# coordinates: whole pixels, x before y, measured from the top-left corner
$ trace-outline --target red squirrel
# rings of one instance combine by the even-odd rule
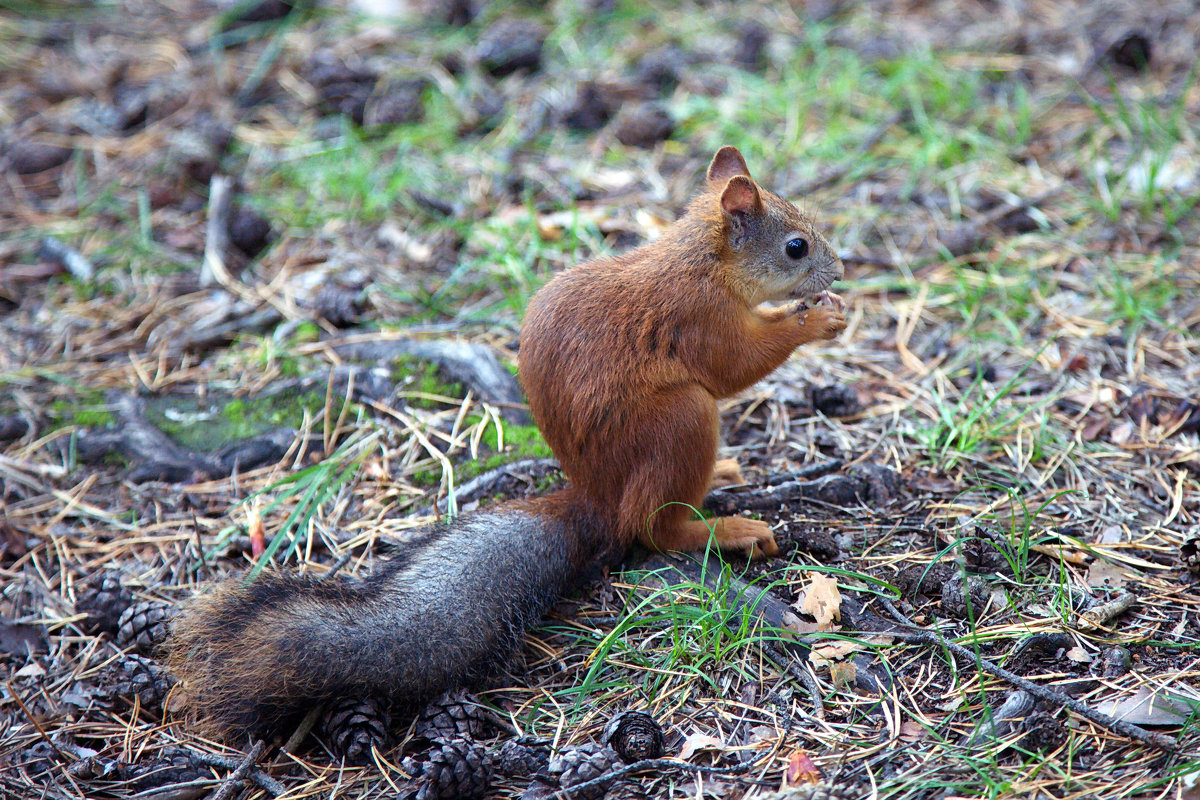
[[[805,342],[833,338],[846,327],[842,300],[827,290],[843,273],[843,265],[806,215],[754,182],[738,149],[726,146],[717,152],[708,168],[706,186],[660,239],[627,253],[574,266],[555,277],[531,299],[521,334],[518,369],[534,418],[570,481],[567,488],[540,498],[502,505],[426,531],[361,581],[322,581],[294,574],[265,574],[249,585],[232,580],[193,600],[173,625],[168,654],[187,698],[211,731],[264,735],[320,702],[342,696],[373,696],[414,705],[493,672],[521,642],[525,630],[587,573],[618,558],[636,539],[659,550],[701,550],[709,543],[757,557],[778,552],[767,522],[736,517],[693,519],[710,485],[742,481],[735,463],[716,461],[719,422],[716,402],[759,381]]]

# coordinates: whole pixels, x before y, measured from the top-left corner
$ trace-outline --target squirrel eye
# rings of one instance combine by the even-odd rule
[[[794,260],[798,260],[804,258],[808,252],[808,244],[805,239],[797,237],[790,240],[786,243],[785,250],[788,257]]]

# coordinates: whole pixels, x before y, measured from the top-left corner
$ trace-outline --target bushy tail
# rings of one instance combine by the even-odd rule
[[[449,526],[439,527],[362,581],[324,581],[293,574],[265,574],[249,585],[230,580],[192,602],[172,627],[169,662],[202,724],[217,733],[268,734],[322,700],[341,696],[385,696],[402,701],[423,702],[496,669],[520,642],[527,626],[536,623],[560,594],[579,580],[581,570],[610,556],[603,524],[579,510],[566,492],[542,500],[463,517]]]

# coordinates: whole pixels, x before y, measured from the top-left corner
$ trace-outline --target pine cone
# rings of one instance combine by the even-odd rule
[[[137,698],[142,706],[148,708],[157,708],[162,706],[176,681],[165,669],[152,660],[136,655],[129,655],[109,669],[107,682],[112,696],[117,697]]]
[[[661,756],[664,748],[664,736],[661,728],[650,714],[636,711],[624,711],[613,716],[605,727],[601,739],[603,743],[614,749],[624,762],[633,763],[640,760],[657,758]]]
[[[1028,751],[1048,753],[1054,751],[1067,740],[1067,732],[1062,723],[1055,719],[1053,715],[1044,711],[1034,711],[1024,718],[1018,727],[1024,734],[1020,741],[1020,746]]]
[[[473,694],[460,690],[444,694],[428,704],[419,714],[415,726],[415,736],[431,740],[452,740],[465,737],[474,739],[483,738],[488,732],[490,725],[479,701]]]
[[[143,601],[132,604],[121,614],[116,639],[119,646],[141,654],[151,654],[165,642],[169,633],[169,623],[178,613],[176,608],[167,604],[153,601]]]
[[[141,792],[175,784],[186,783],[212,776],[211,770],[199,761],[195,754],[187,750],[176,748],[168,748],[163,751],[162,757],[121,765],[120,778],[129,782],[128,790],[132,792]]]
[[[79,623],[81,630],[88,635],[97,635],[104,633],[115,635],[118,631],[121,615],[133,603],[133,594],[129,588],[121,584],[119,577],[114,573],[105,573],[81,591],[76,606],[76,613],[87,613],[87,618]]]
[[[321,721],[320,733],[329,744],[335,755],[345,760],[349,764],[364,765],[370,763],[373,748],[382,749],[387,739],[387,733],[390,726],[390,713],[386,702],[381,699],[368,697],[344,697],[337,700],[325,713]]]
[[[568,796],[577,800],[596,800],[605,796],[609,783],[603,783],[593,787],[575,792],[568,791],[573,787],[600,777],[618,765],[621,759],[613,749],[605,745],[588,743],[580,746],[566,749],[551,760],[545,771],[550,775],[556,777],[560,785]]]
[[[494,770],[492,758],[482,746],[463,739],[452,741],[435,741],[429,751],[421,758],[407,757],[401,763],[401,768],[413,778],[414,786],[412,791],[400,796],[417,800],[468,800],[485,796],[490,786]]]
[[[525,777],[532,775],[545,767],[549,761],[549,745],[541,741],[528,737],[522,737],[518,739],[511,739],[505,742],[494,755],[497,770],[503,775],[516,778]]]

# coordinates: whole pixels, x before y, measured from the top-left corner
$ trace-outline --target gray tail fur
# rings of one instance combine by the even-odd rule
[[[194,601],[173,625],[169,660],[201,722],[220,734],[241,731],[265,735],[324,699],[345,696],[380,696],[408,702],[424,702],[451,688],[471,682],[498,668],[519,644],[527,627],[537,622],[558,597],[580,579],[579,571],[596,562],[606,538],[595,521],[577,515],[518,506],[467,516],[449,526],[439,528],[362,581],[322,581],[294,574],[265,575],[248,585],[232,580]]]

